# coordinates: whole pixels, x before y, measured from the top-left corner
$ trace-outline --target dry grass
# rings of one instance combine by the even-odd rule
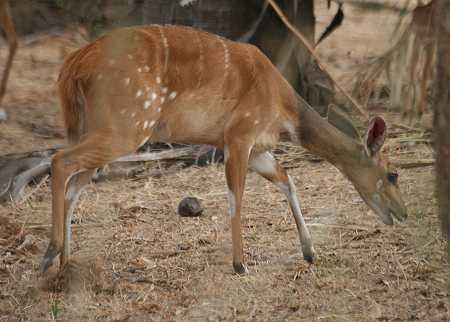
[[[148,172],[161,167],[166,174],[159,177],[142,176],[127,180],[112,178],[91,186],[82,195],[73,227],[73,261],[62,275],[52,271],[44,277],[38,274],[37,267],[47,245],[50,228],[50,192],[47,180],[37,189],[29,188],[29,198],[21,204],[0,205],[0,321],[450,321],[449,282],[449,266],[444,259],[443,242],[440,237],[434,190],[434,175],[432,166],[400,170],[400,183],[411,215],[406,222],[392,227],[384,226],[368,209],[348,182],[335,168],[324,162],[319,162],[299,148],[283,143],[278,157],[293,176],[318,255],[317,263],[310,267],[302,258],[294,222],[284,197],[270,184],[255,174],[249,174],[244,198],[243,221],[245,253],[251,274],[241,277],[233,274],[231,263],[231,234],[226,205],[226,188],[222,165],[173,171],[177,164],[148,164]],[[13,82],[5,102],[12,119],[6,124],[0,124],[0,150],[4,153],[61,143],[57,133],[49,131],[47,138],[37,134],[28,124],[51,129],[60,124],[56,100],[52,95],[54,76],[61,59],[58,42],[65,48],[70,38],[65,36],[48,43],[48,39],[28,48],[21,48],[12,76]],[[389,156],[399,162],[433,158],[433,153],[426,134],[413,132],[416,140],[404,129],[392,128],[389,143]],[[186,196],[196,196],[202,200],[205,210],[200,218],[181,218],[176,213],[178,202]],[[30,58],[35,56],[45,57],[31,69]],[[399,116],[391,113],[385,116],[393,123]],[[0,49],[1,58],[6,50]]]
[[[29,321],[50,320],[52,311],[60,321],[142,321],[147,320],[206,321],[210,320],[325,321],[356,321],[393,320],[444,321],[450,312],[448,265],[444,264],[443,242],[439,236],[431,167],[400,171],[400,178],[410,212],[410,218],[405,224],[389,227],[382,225],[367,209],[354,190],[337,170],[325,163],[303,161],[300,168],[291,168],[319,256],[316,264],[310,267],[302,259],[295,227],[284,198],[271,185],[255,174],[249,174],[245,193],[243,225],[246,257],[251,274],[242,278],[233,274],[230,259],[230,231],[226,205],[226,189],[222,165],[202,169],[193,168],[158,178],[103,182],[87,189],[77,212],[77,222],[74,226],[73,264],[62,276],[44,277],[38,275],[36,269],[46,245],[49,225],[49,187],[37,191],[21,208],[4,207],[0,209],[2,221],[1,246],[2,255],[0,316],[9,321],[19,317]],[[201,218],[181,218],[176,213],[177,202],[187,195],[196,196],[203,201],[206,211]],[[27,235],[32,244],[18,250]]]

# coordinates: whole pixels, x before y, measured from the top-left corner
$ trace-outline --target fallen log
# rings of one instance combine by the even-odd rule
[[[62,148],[62,146],[56,146],[48,149],[21,153],[17,153],[0,156],[0,203],[11,201],[18,202],[23,196],[24,188],[32,182],[36,183],[45,175],[50,174],[51,156]],[[153,144],[153,146],[157,146],[160,150],[153,152],[146,152],[138,153],[122,157],[113,162],[111,165],[120,166],[125,163],[170,160],[182,160],[186,166],[194,165],[204,166],[214,162],[219,162],[223,159],[221,151],[217,152],[216,149],[205,149],[200,146],[183,146],[162,150],[160,145]],[[149,145],[145,149],[152,149],[152,144]]]

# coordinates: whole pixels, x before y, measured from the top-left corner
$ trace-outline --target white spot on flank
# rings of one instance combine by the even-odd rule
[[[151,71],[150,70],[149,66],[147,65],[144,66],[144,71],[147,72]]]
[[[255,125],[259,124],[259,120],[255,120],[254,123]]]
[[[236,206],[236,201],[234,193],[232,191],[228,190],[228,197],[229,213],[231,217],[233,217],[235,216]]]
[[[103,77],[104,76],[100,73],[99,75],[98,73],[97,79],[101,80]]]
[[[157,96],[157,94],[156,93],[152,93],[151,96],[152,100],[156,100]]]
[[[165,97],[161,97],[160,100],[162,105],[165,101]]]
[[[136,116],[136,112],[132,112],[134,113],[131,113],[131,117],[134,118]]]
[[[144,102],[144,110],[147,110],[150,106],[152,104],[151,101],[147,100]]]
[[[141,121],[138,121],[134,124],[137,126],[139,126],[140,122]]]
[[[161,79],[158,75],[158,77],[156,77],[156,81],[159,85],[161,83]]]
[[[133,55],[129,54],[127,55],[129,60],[133,60]]]
[[[126,109],[122,109],[121,111],[120,109],[120,114],[124,114],[126,111]]]
[[[109,61],[109,65],[113,65],[117,62],[113,59],[110,59]]]
[[[139,67],[137,70],[140,74],[142,72],[142,68]]]
[[[162,89],[162,93],[166,94],[168,92],[168,88],[167,87],[163,87]]]
[[[136,94],[136,98],[141,96],[143,93],[143,91],[139,89]]]
[[[145,86],[146,91],[149,92],[151,88],[149,86]]]
[[[124,81],[124,82],[127,87],[130,83],[130,78],[125,78]]]
[[[158,113],[162,112],[161,111],[161,107],[158,107],[157,110]]]
[[[144,131],[148,126],[148,121],[145,121],[143,127]]]
[[[246,112],[244,116],[247,117],[248,117],[252,114],[250,112]]]
[[[149,125],[150,128],[153,127],[156,122],[155,120],[152,120]]]
[[[175,99],[176,95],[177,97],[177,92],[173,91],[175,92],[171,92],[169,96],[170,101],[171,100]]]

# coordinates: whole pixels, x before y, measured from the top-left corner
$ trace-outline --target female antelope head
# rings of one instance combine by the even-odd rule
[[[382,149],[386,136],[387,129],[385,121],[380,117],[374,117],[370,122],[363,141],[363,149],[360,154],[359,164],[355,165],[353,171],[346,171],[346,174],[353,183],[356,189],[367,204],[381,219],[386,224],[393,225],[393,217],[400,221],[407,219],[407,213],[405,205],[402,199],[401,193],[397,183],[398,175],[396,171],[390,167],[389,163],[383,154]]]

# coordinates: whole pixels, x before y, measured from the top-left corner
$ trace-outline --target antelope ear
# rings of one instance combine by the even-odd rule
[[[367,130],[364,139],[364,144],[367,152],[369,156],[373,156],[377,154],[380,150],[384,143],[386,138],[387,128],[385,121],[382,117],[376,116],[371,119]]]

